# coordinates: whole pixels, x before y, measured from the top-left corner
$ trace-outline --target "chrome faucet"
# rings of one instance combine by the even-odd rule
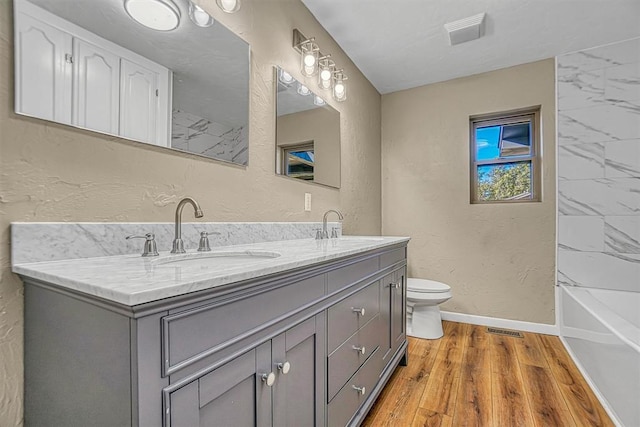
[[[344,218],[343,214],[340,212],[336,210],[329,210],[324,214],[323,219],[323,226],[321,239],[328,239],[329,237],[328,231],[327,228],[327,220],[328,214],[333,213],[337,214],[339,220],[343,220]],[[338,233],[334,233],[336,238]],[[332,237],[334,237],[333,234]]]
[[[182,211],[185,205],[188,203],[192,205],[194,209],[195,213],[195,218],[203,218],[203,213],[199,205],[193,198],[189,197],[185,197],[178,203],[175,214],[175,237],[173,241],[173,247],[170,253],[185,253],[184,245],[183,241],[181,237],[181,221]]]

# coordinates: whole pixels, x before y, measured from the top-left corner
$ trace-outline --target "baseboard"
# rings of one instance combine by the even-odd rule
[[[441,316],[443,320],[477,325],[494,327],[529,332],[558,336],[559,334],[558,328],[556,325],[552,325],[506,319],[475,315],[443,311],[441,311]]]

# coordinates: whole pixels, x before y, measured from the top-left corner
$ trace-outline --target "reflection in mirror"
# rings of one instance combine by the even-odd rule
[[[315,94],[312,89],[297,81],[287,72],[280,68],[275,68],[275,79],[277,83],[276,158],[276,173],[286,176],[338,188],[340,187],[340,113],[327,104],[322,97]]]
[[[174,30],[160,31],[149,28],[134,20],[127,12],[124,0],[14,0],[15,18],[15,105],[17,113],[239,164],[246,165],[248,161],[249,45],[203,11],[192,8],[190,0],[172,0],[173,19],[167,29],[177,25]]]

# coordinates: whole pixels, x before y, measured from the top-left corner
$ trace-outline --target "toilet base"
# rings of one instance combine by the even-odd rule
[[[439,305],[434,305],[432,306],[413,306],[412,310],[408,310],[407,323],[407,335],[418,338],[427,339],[437,339],[443,337],[443,331]]]

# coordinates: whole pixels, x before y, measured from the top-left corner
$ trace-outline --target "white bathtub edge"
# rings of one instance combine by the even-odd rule
[[[443,320],[472,324],[477,325],[516,330],[520,331],[529,332],[558,336],[559,332],[557,325],[553,325],[514,320],[484,316],[465,314],[445,311],[441,311],[441,316]]]
[[[593,382],[586,369],[584,369],[582,365],[575,355],[563,336],[559,336],[560,339],[565,349],[585,380],[592,391],[607,413],[613,422],[617,427],[625,427],[622,423],[617,417],[615,413],[604,396],[600,392]]]

